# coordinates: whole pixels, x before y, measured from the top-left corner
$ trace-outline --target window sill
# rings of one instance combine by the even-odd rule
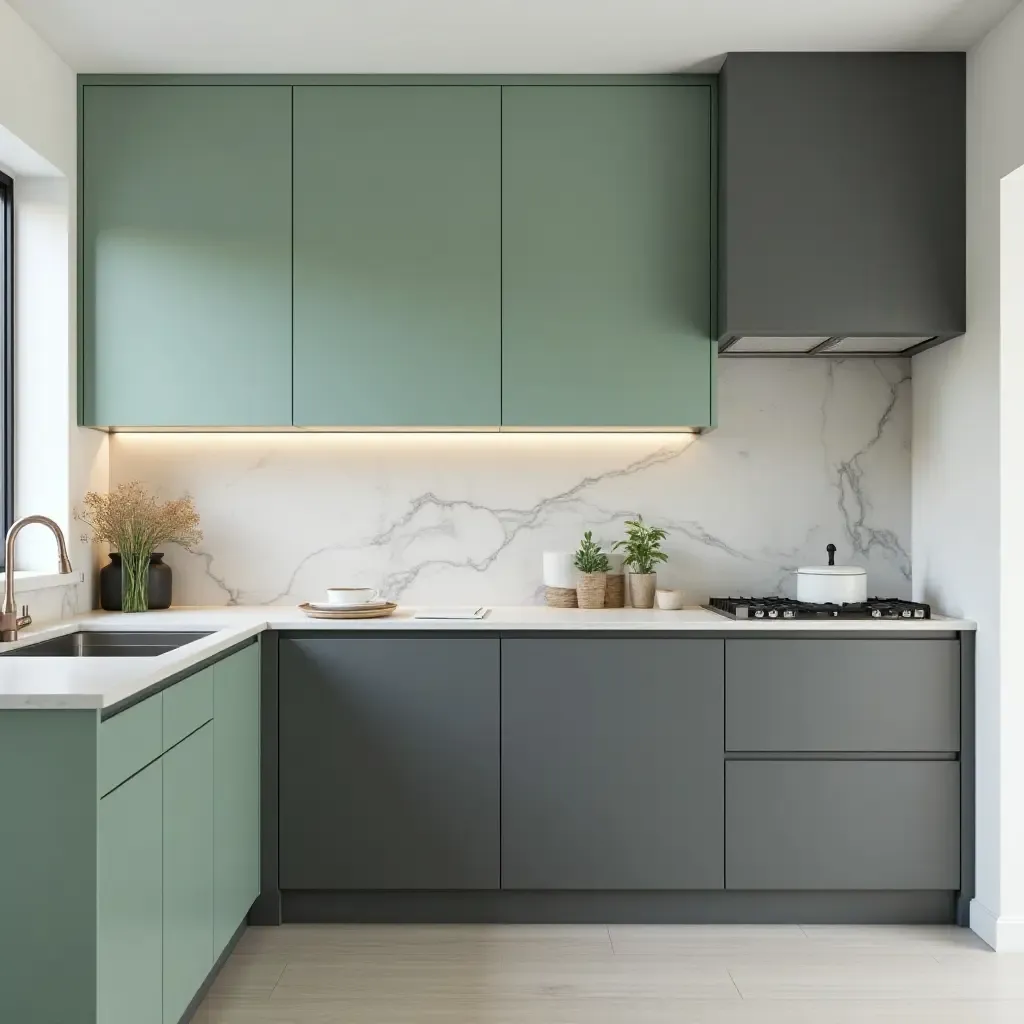
[[[72,586],[84,581],[84,574],[79,571],[75,571],[70,574],[49,573],[21,570],[15,570],[14,574],[15,586],[15,591],[20,594],[39,590]],[[0,571],[0,586],[6,586],[6,573]]]

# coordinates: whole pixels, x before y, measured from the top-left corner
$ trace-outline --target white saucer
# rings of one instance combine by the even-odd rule
[[[386,607],[391,603],[382,599],[375,601],[349,605],[340,605],[323,602],[307,602],[309,607],[319,611],[346,611],[371,610]]]

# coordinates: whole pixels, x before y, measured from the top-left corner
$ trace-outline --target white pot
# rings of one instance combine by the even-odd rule
[[[863,567],[834,565],[835,545],[828,545],[829,565],[802,567],[796,570],[797,584],[797,600],[817,604],[837,604],[860,603],[867,601],[867,573]]]
[[[576,589],[579,574],[574,564],[575,552],[556,552],[548,551],[543,553],[543,581],[546,587],[565,589]]]

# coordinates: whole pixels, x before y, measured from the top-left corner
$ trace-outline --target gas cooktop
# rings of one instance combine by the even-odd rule
[[[930,605],[891,598],[871,598],[864,603],[838,604],[814,604],[780,597],[742,598],[712,598],[706,607],[729,618],[739,620],[754,619],[767,621],[828,618],[841,619],[918,620],[931,618]]]

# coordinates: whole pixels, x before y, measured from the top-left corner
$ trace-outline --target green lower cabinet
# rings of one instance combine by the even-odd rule
[[[163,913],[163,764],[157,760],[100,801],[98,831],[98,898],[97,995],[99,1024],[159,1024],[164,1019],[162,1001],[163,951],[162,917]]]
[[[163,755],[163,768],[163,1024],[177,1024],[213,966],[213,831],[214,726],[208,723]]]
[[[709,85],[516,85],[502,88],[502,426],[512,428],[662,428],[701,427],[713,424],[714,358],[712,253],[714,220],[712,90]]]
[[[250,910],[260,891],[260,722],[259,645],[254,645],[216,664],[214,670],[214,882],[213,956],[218,957]]]

